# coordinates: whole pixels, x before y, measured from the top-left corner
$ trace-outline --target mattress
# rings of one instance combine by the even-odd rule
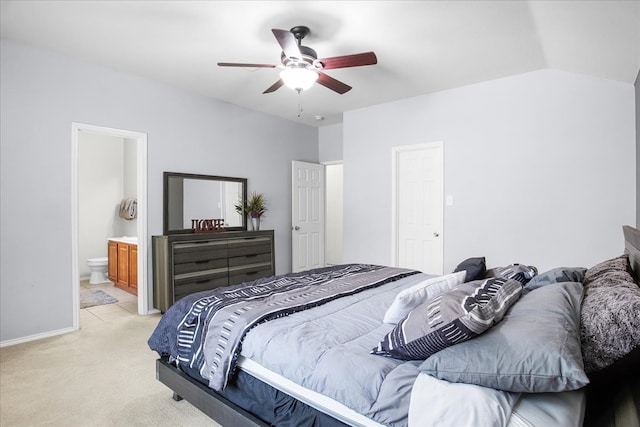
[[[586,393],[584,389],[557,393],[522,394],[515,405],[508,422],[507,427],[546,427],[550,426],[579,427],[583,425],[586,402]],[[240,356],[239,368],[264,383],[319,411],[328,415],[337,420],[350,426],[379,427],[383,425],[365,417],[342,404],[324,395],[305,388],[249,359]],[[421,425],[409,422],[409,427]],[[415,412],[414,417],[419,419],[421,415]]]

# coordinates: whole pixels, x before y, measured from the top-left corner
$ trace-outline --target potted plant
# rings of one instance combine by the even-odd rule
[[[245,205],[243,206],[240,200],[235,206],[235,211],[242,215],[244,214],[250,216],[254,230],[259,230],[260,218],[267,210],[266,202],[264,198],[263,194],[253,191],[250,195],[246,201]]]

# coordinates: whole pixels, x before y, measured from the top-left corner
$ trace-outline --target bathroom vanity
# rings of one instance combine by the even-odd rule
[[[154,307],[164,312],[176,301],[185,296],[193,293],[275,275],[274,236],[273,229],[265,231],[240,231],[205,233],[177,234],[157,236],[152,236],[153,262],[153,289]]]
[[[108,279],[113,282],[115,286],[135,295],[137,295],[137,279],[138,275],[137,266],[137,239],[124,237],[122,238],[112,238],[108,240]]]

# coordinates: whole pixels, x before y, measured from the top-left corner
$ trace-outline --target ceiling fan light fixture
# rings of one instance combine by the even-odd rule
[[[280,77],[286,86],[294,90],[300,91],[310,89],[319,77],[317,72],[304,67],[292,67],[281,70]]]

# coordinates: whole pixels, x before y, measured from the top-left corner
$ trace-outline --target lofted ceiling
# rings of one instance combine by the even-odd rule
[[[640,1],[222,1],[36,1],[2,0],[0,4],[0,37],[53,51],[160,82],[209,97],[313,126],[319,126],[341,122],[343,112],[368,106],[546,68],[554,68],[633,84],[640,68]],[[325,71],[331,76],[354,88],[342,96],[318,84],[299,95],[285,86],[271,94],[261,94],[278,79],[278,69],[225,68],[216,66],[218,62],[243,62],[279,64],[281,50],[272,33],[271,28],[287,29],[303,24],[312,30],[302,43],[315,49],[321,58],[374,51],[379,59],[376,65]]]

